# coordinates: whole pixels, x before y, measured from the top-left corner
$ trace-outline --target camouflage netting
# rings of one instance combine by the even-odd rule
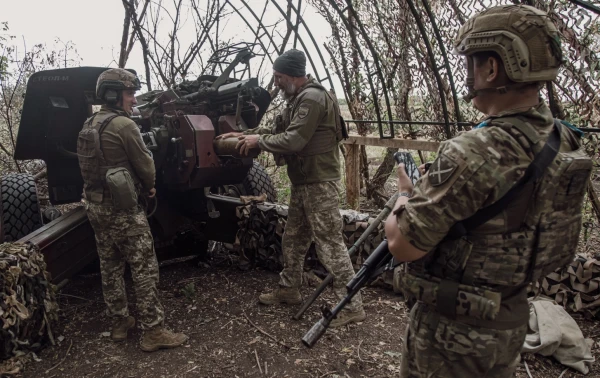
[[[571,311],[576,312],[583,312],[585,316],[596,317],[600,314],[600,261],[593,259],[588,259],[578,254],[576,259],[568,266],[550,274],[542,280],[541,289],[541,293],[552,298],[559,304]]]
[[[31,244],[13,243],[2,243],[0,247],[0,362],[0,376],[21,372],[30,352],[36,352],[43,348],[48,342],[54,343],[52,331],[58,319],[58,306],[56,298],[54,285],[50,284],[50,277],[44,259],[37,246]]]
[[[241,249],[243,259],[254,262],[259,266],[278,272],[283,268],[283,262],[281,252],[281,239],[287,219],[288,206],[265,203],[256,203],[255,201],[243,206],[238,207],[236,211],[238,219],[239,230],[235,245]],[[351,210],[340,210],[344,223],[344,241],[349,249],[375,219],[368,214],[358,212]],[[377,245],[383,240],[383,222],[377,227],[358,248],[356,256],[353,260],[357,268]],[[318,275],[322,276],[326,274],[323,268],[318,264],[313,244],[308,252],[305,266],[306,270],[315,270]]]
[[[240,229],[236,241],[236,246],[240,247],[243,259],[279,273],[283,266],[281,251],[281,239],[287,219],[288,206],[252,202],[247,205],[236,208]],[[541,294],[551,297],[558,303],[573,312],[583,312],[586,316],[600,316],[600,261],[577,256],[572,264],[545,277],[542,282]],[[375,219],[369,215],[350,210],[340,210],[344,221],[344,240],[349,249]],[[357,270],[364,260],[379,244],[384,239],[383,221],[358,249],[358,253],[353,260],[354,265]],[[402,273],[403,266],[398,266],[385,272],[372,284],[383,286],[400,294],[399,278]],[[322,277],[327,274],[318,262],[313,245],[307,255],[305,270],[311,271]]]

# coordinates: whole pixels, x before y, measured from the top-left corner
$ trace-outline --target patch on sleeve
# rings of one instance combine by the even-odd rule
[[[298,116],[300,119],[304,119],[309,113],[310,108],[309,107],[307,104],[301,104],[298,109],[298,113],[297,111]]]
[[[428,173],[429,175],[429,181],[433,187],[439,186],[445,183],[454,173],[458,167],[458,164],[445,155],[440,155],[432,164],[430,169]]]

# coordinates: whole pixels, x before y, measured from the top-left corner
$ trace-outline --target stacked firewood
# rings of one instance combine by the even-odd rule
[[[236,239],[235,245],[240,251],[244,260],[251,261],[257,265],[275,271],[280,271],[283,266],[281,247],[282,236],[286,225],[288,210],[288,206],[250,201],[247,205],[238,207],[237,212],[239,229]],[[367,214],[349,210],[340,210],[344,222],[343,231],[344,242],[349,249],[363,233],[375,218]],[[358,248],[357,252],[353,259],[354,264],[358,267],[383,239],[383,223],[381,223]],[[325,273],[318,265],[313,244],[307,254],[307,261],[305,265],[307,269],[316,269],[319,276]]]

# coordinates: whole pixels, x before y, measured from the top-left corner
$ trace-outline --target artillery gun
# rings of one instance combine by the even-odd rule
[[[238,229],[235,208],[241,204],[238,196],[266,194],[268,201],[276,201],[276,193],[266,170],[254,159],[259,151],[250,156],[240,156],[234,147],[238,139],[215,140],[215,136],[232,131],[243,131],[259,124],[271,101],[270,93],[259,86],[257,78],[250,77],[249,62],[254,55],[250,44],[237,44],[217,51],[209,61],[213,66],[227,64],[221,75],[202,74],[195,80],[182,82],[165,91],[154,91],[141,94],[133,118],[139,126],[143,139],[151,152],[156,166],[156,199],[148,199],[145,204],[159,259],[205,253],[209,240],[233,243]],[[77,136],[84,122],[102,102],[95,95],[96,79],[107,68],[93,67],[78,67],[36,72],[28,81],[14,157],[19,160],[44,159],[47,168],[49,201],[54,205],[80,202],[83,185],[76,152]],[[96,259],[93,232],[83,209],[80,205],[58,217],[56,211],[46,213],[48,219],[43,221],[33,176],[24,174],[8,174],[1,177],[0,241],[29,241],[41,247],[55,282],[69,277]],[[241,74],[249,76],[244,79],[235,78]],[[160,248],[175,244],[177,248]]]

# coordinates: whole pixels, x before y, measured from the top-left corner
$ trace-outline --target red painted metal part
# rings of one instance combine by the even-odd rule
[[[30,242],[38,246],[43,254],[53,282],[57,283],[75,274],[98,258],[96,248],[94,233],[83,206],[79,206],[33,232],[18,240],[18,242]]]

